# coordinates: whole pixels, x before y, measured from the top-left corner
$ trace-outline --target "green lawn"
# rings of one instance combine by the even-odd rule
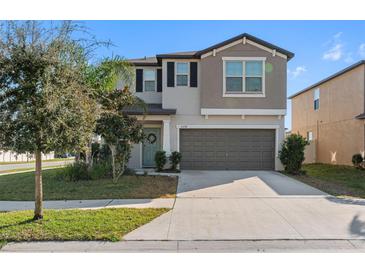
[[[32,221],[33,211],[23,211],[0,213],[0,242],[22,241],[80,240],[82,241],[95,240],[117,241],[122,239],[123,235],[149,222],[169,210],[162,208],[154,209],[150,208],[146,209],[120,208],[116,209],[80,210],[44,210],[44,220]]]
[[[310,185],[328,193],[332,195],[339,196],[348,196],[352,197],[365,198],[365,170],[360,170],[350,166],[346,166],[323,164],[308,164],[303,166],[303,170],[306,171],[306,175],[294,176],[295,178],[300,180]]]
[[[116,184],[110,179],[105,179],[88,181],[70,182],[63,181],[58,174],[63,170],[61,169],[51,169],[43,171],[43,182],[44,200],[64,200],[95,199],[150,198],[168,198],[175,197],[177,186],[177,177],[155,176],[122,176]],[[0,176],[0,200],[34,200],[34,172],[5,175]]]

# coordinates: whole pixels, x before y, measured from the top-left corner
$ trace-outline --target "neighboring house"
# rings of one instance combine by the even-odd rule
[[[289,97],[292,101],[292,133],[299,133],[307,138],[311,143],[306,152],[306,162],[331,163],[335,164],[352,165],[352,156],[356,153],[362,153],[364,156],[365,146],[365,61],[361,61]]]
[[[179,151],[183,154],[180,169],[222,170],[234,170],[255,169],[278,170],[282,168],[278,156],[278,151],[285,134],[284,119],[286,113],[287,63],[295,54],[247,34],[243,34],[202,50],[197,51],[160,54],[153,57],[129,60],[136,68],[136,83],[133,92],[148,104],[148,110],[145,114],[139,109],[130,109],[127,113],[135,115],[143,122],[148,141],[143,144],[134,145],[129,163],[130,168],[143,168],[154,167],[154,156],[156,151],[163,150],[169,154],[173,151]]]

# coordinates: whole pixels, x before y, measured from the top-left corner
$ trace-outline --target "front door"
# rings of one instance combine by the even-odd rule
[[[157,151],[161,150],[161,129],[159,128],[144,128],[144,132],[146,136],[146,139],[143,144],[143,153],[142,157],[143,161],[143,167],[155,167],[155,163],[154,158]]]

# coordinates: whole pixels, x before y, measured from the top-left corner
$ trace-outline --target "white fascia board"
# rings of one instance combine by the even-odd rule
[[[179,129],[278,129],[281,127],[278,125],[262,125],[258,124],[244,125],[240,124],[236,125],[226,125],[228,124],[220,125],[214,125],[207,124],[203,125],[176,125],[176,128]]]
[[[224,50],[234,46],[241,43],[245,43],[250,44],[256,47],[266,51],[272,54],[273,53],[273,49],[267,47],[257,43],[248,39],[247,38],[244,42],[244,39],[240,39],[231,43],[216,49],[215,48],[216,53],[217,53]],[[202,59],[210,56],[213,55],[213,50],[210,51],[202,55],[201,58]],[[275,56],[277,56],[287,59],[287,56],[279,52],[275,51]]]
[[[259,116],[264,115],[269,115],[267,116],[274,115],[286,115],[286,109],[226,109],[206,108],[201,108],[201,115],[251,115],[253,116],[257,115]]]

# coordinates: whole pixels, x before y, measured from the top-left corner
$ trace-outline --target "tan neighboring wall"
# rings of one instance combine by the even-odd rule
[[[292,99],[292,133],[299,133],[306,138],[308,130],[313,133],[313,141],[306,153],[306,162],[330,163],[335,164],[352,165],[351,159],[353,154],[358,153],[364,153],[365,147],[365,142],[364,138],[365,124],[364,120],[355,119],[354,117],[364,112],[364,91],[365,73],[364,64],[293,98]],[[319,110],[315,111],[313,107],[314,90],[320,88],[320,105]]]

